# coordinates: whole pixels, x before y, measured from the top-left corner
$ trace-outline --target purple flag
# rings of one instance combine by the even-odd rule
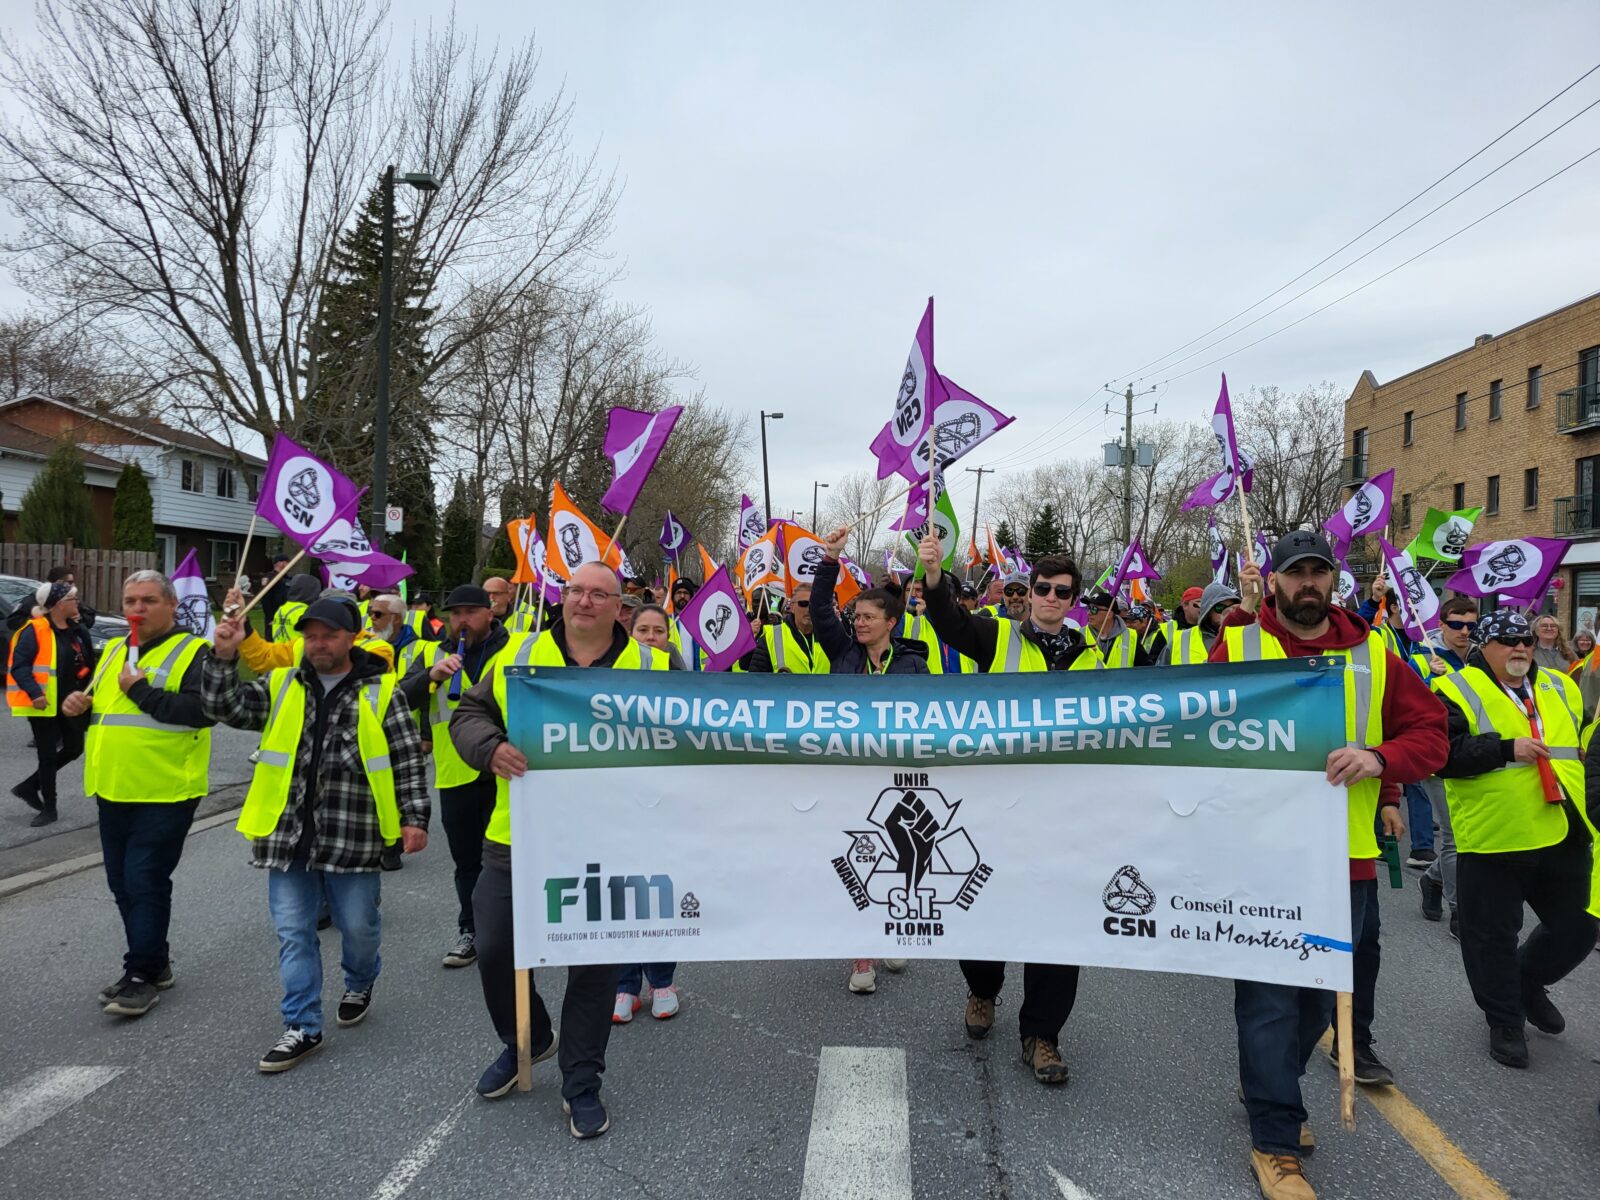
[[[1120,594],[1123,585],[1132,579],[1142,579],[1159,580],[1161,576],[1150,563],[1136,537],[1126,549],[1120,561],[1112,583],[1108,590],[1114,596]]]
[[[1272,570],[1272,549],[1273,541],[1265,529],[1257,531],[1255,542],[1256,561],[1264,574]]]
[[[918,328],[899,385],[892,417],[872,443],[870,449],[878,460],[878,478],[884,478],[901,471],[913,454],[919,442],[924,441],[932,424],[934,410],[941,406],[946,397],[943,382],[934,368],[933,323],[933,299],[931,296]],[[926,467],[920,472],[911,464],[908,478],[917,478],[926,473]]]
[[[191,549],[170,577],[177,597],[175,624],[196,636],[209,641],[214,639],[215,621],[203,573],[199,567],[197,550]]]
[[[547,555],[547,548],[543,538],[536,528],[530,525],[529,537],[528,561],[534,573],[536,585],[545,603],[558,606],[562,601],[562,592],[561,581],[546,569]]]
[[[747,495],[741,495],[740,520],[738,534],[738,545],[741,553],[766,533],[767,523],[762,513]]]
[[[1342,602],[1347,602],[1357,596],[1358,586],[1353,573],[1341,554],[1338,558],[1337,565],[1339,579],[1336,588],[1336,598]]]
[[[614,465],[614,480],[600,502],[607,510],[626,515],[631,511],[648,476],[683,410],[681,406],[672,406],[653,413],[618,406],[610,408],[602,450]]]
[[[1561,539],[1531,537],[1483,543],[1468,548],[1462,556],[1460,569],[1446,581],[1445,587],[1472,596],[1500,595],[1525,605],[1532,605],[1542,600],[1549,582],[1559,567],[1571,543]]]
[[[1402,625],[1409,639],[1417,643],[1426,643],[1429,632],[1439,628],[1439,601],[1431,586],[1415,566],[1409,554],[1395,548],[1380,535],[1379,544],[1398,600]]]
[[[665,552],[675,560],[691,539],[689,532],[674,516],[668,509],[664,517],[659,543]]]
[[[1003,414],[941,374],[937,378],[943,394],[932,415],[933,440],[941,466],[957,460],[1013,421],[1012,417]],[[912,447],[911,455],[898,468],[898,473],[910,482],[925,478],[931,465],[928,442],[925,436]],[[886,425],[874,442],[874,447],[893,441],[891,425]]]
[[[1208,529],[1210,548],[1210,558],[1214,582],[1223,583],[1227,582],[1229,555],[1213,514],[1208,519]]]
[[[1390,469],[1360,485],[1341,510],[1323,523],[1335,549],[1346,548],[1357,538],[1371,532],[1382,532],[1389,522],[1391,511],[1391,499],[1395,470]]]
[[[363,554],[372,550],[359,524],[359,501],[364,492],[344,475],[282,434],[275,434],[255,511],[314,556],[320,553],[316,544],[325,543],[330,548],[354,549]]]
[[[415,569],[406,563],[380,552],[375,552],[358,560],[323,559],[319,563],[319,571],[326,586],[353,593],[358,584],[377,589],[393,587],[403,579],[415,574]]]
[[[866,571],[847,556],[841,555],[840,561],[842,566],[862,589],[869,589],[872,585],[869,577]]]
[[[1251,492],[1253,482],[1252,465],[1247,456],[1240,450],[1236,436],[1226,378],[1224,373],[1212,421],[1212,428],[1222,454],[1222,469],[1199,485],[1180,507],[1180,511],[1188,511],[1194,508],[1215,506],[1233,497],[1236,484],[1246,493]]]
[[[723,565],[708,579],[678,617],[694,642],[706,651],[705,669],[713,672],[728,670],[737,659],[754,648],[756,643],[741,602]]]

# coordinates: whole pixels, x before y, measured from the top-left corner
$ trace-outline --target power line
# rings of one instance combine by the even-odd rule
[[[1361,240],[1478,158],[1600,69],[1597,63],[1538,107],[1379,220],[1335,250],[1265,296],[1200,335],[1117,378],[1124,378],[1163,362],[1254,310]]]
[[[1039,434],[1039,438],[1043,438],[1060,425],[1075,413],[1082,409],[1084,405],[1095,399],[1100,395],[1101,389],[1097,388],[1087,397],[1065,413]],[[987,465],[993,466],[1026,453],[1039,443],[1037,438],[1033,443],[1004,455],[998,459],[990,460]]]

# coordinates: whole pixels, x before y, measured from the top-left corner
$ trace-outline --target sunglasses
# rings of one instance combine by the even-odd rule
[[[1025,586],[1009,586],[1004,589],[1004,595],[1009,596],[1025,596],[1028,590]]]
[[[1454,620],[1448,619],[1442,622],[1447,627],[1458,632],[1463,631],[1471,632],[1477,628],[1478,621]]]
[[[791,607],[804,609],[809,607],[809,600],[795,600],[791,602]]]
[[[1532,634],[1527,635],[1506,635],[1494,637],[1492,641],[1499,645],[1511,648],[1531,648],[1535,646],[1537,640]]]
[[[1055,598],[1064,601],[1072,599],[1077,590],[1071,585],[1052,585],[1039,582],[1032,585],[1032,591],[1035,596],[1043,598],[1049,596],[1053,591]]]

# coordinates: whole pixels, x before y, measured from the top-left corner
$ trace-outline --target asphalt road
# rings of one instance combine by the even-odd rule
[[[322,1053],[283,1076],[261,1077],[253,1064],[279,1033],[275,937],[266,914],[265,877],[248,866],[245,844],[226,824],[192,835],[177,877],[173,945],[178,984],[143,1021],[103,1017],[92,993],[119,973],[120,925],[98,869],[37,886],[0,901],[0,1003],[7,1014],[0,1068],[0,1196],[127,1198],[246,1194],[307,1197],[806,1197],[876,1196],[1049,1198],[1252,1197],[1246,1121],[1233,1093],[1236,1068],[1230,984],[1215,979],[1089,970],[1063,1044],[1074,1078],[1065,1090],[1039,1087],[1016,1060],[1015,995],[1004,995],[996,1034],[976,1044],[960,1028],[964,988],[954,963],[919,961],[866,997],[847,994],[843,962],[685,964],[683,1013],[668,1023],[643,1018],[614,1032],[605,1091],[614,1129],[598,1142],[575,1143],[562,1119],[553,1061],[535,1068],[533,1093],[490,1103],[470,1095],[476,1076],[496,1052],[473,972],[441,969],[454,915],[449,862],[442,837],[384,882],[384,967],[368,1022],[350,1031],[330,1027]],[[1443,1162],[1455,1146],[1507,1195],[1553,1197],[1592,1195],[1600,1157],[1600,955],[1552,993],[1571,1023],[1563,1038],[1532,1034],[1533,1069],[1514,1073],[1487,1059],[1483,1024],[1467,993],[1455,943],[1417,913],[1413,890],[1384,894],[1385,962],[1380,988],[1379,1045],[1414,1107],[1401,1124]],[[1392,1196],[1429,1200],[1459,1195],[1370,1103],[1362,1102],[1355,1134],[1337,1130],[1335,1072],[1318,1056],[1305,1087],[1321,1146],[1308,1168],[1321,1197]],[[337,934],[324,934],[329,1011],[338,998]],[[553,1001],[562,979],[551,970],[536,979]]]

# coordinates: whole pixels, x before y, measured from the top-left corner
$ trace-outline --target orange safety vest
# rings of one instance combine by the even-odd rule
[[[10,644],[10,660],[14,661],[17,642],[24,629],[31,627],[35,630],[37,649],[32,671],[33,678],[46,697],[46,707],[42,710],[34,708],[32,699],[24,689],[16,683],[13,673],[8,669],[6,677],[6,696],[8,705],[14,715],[30,717],[55,716],[57,711],[56,653],[53,627],[47,617],[36,617],[18,629]]]

